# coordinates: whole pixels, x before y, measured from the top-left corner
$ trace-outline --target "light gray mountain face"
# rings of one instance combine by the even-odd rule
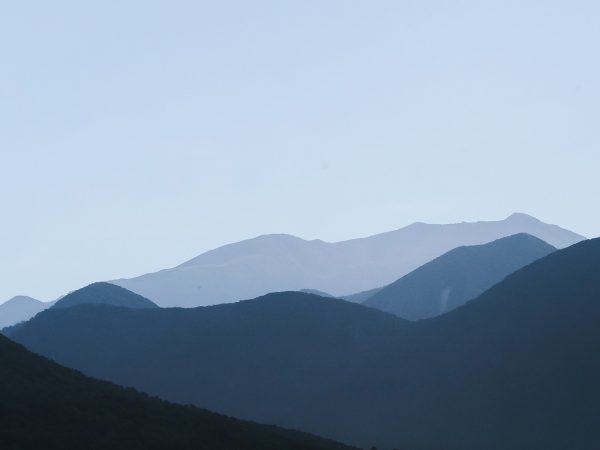
[[[429,261],[458,246],[482,244],[517,233],[527,233],[537,237],[558,248],[564,248],[585,238],[555,225],[546,224],[531,216],[517,213],[503,220],[452,224],[434,224],[416,223],[401,229],[368,237],[333,243],[316,240],[310,241],[284,234],[266,235],[217,248],[201,255],[176,267],[130,279],[115,280],[111,282],[144,296],[162,306],[177,306],[190,307],[222,303],[257,297],[270,292],[298,290],[310,287],[339,297],[387,285]]]
[[[0,305],[0,329],[11,326],[23,321],[28,320],[40,312],[50,307],[55,302],[44,302],[25,296],[16,296],[5,302]]]

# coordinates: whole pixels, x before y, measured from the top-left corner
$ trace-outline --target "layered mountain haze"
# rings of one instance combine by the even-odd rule
[[[431,261],[370,296],[363,304],[375,308],[388,312],[409,320],[423,319],[437,316],[453,309],[476,297],[515,271],[536,260],[553,252],[556,248],[537,238],[526,234],[517,234],[485,244],[458,247]]]
[[[130,279],[119,279],[112,282],[150,299],[161,306],[183,306],[188,307],[215,304],[260,296],[270,292],[298,290],[308,288],[329,293],[338,297],[385,286],[431,260],[458,246],[483,244],[499,238],[519,233],[527,233],[537,237],[558,248],[562,248],[585,238],[555,225],[546,224],[526,214],[514,214],[506,219],[497,221],[436,225],[417,223],[401,229],[368,237],[333,243],[316,240],[308,241],[289,235],[267,235],[217,248],[176,267]]]
[[[288,416],[309,398],[318,394],[324,382],[333,382],[386,345],[391,335],[410,324],[388,314],[341,300],[297,292],[282,292],[238,303],[188,309],[176,308],[139,310],[88,305],[62,310],[52,308],[8,336],[34,351],[95,377],[134,387],[176,402],[195,404],[217,412],[266,423],[291,424]]]
[[[52,306],[54,302],[43,302],[27,296],[16,296],[5,302],[0,305],[0,329],[17,324],[18,323],[29,319],[38,313]]]
[[[32,350],[89,374],[138,388],[181,403],[191,403],[240,417],[291,427],[361,446],[377,445],[384,448],[477,450],[595,448],[600,446],[600,434],[597,419],[600,415],[600,356],[600,238],[559,250],[523,267],[470,302],[434,319],[412,322],[351,302],[296,292],[284,292],[233,304],[191,309],[133,309],[87,305],[62,310],[54,308],[41,313],[10,336]]]
[[[600,2],[439,1],[112,1],[3,2],[0,11],[0,201],[2,216],[0,275],[0,450],[600,450],[600,236],[600,209],[593,207],[599,197],[600,122]]]

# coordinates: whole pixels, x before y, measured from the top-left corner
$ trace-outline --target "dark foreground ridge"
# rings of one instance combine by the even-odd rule
[[[188,406],[174,405],[110,383],[93,380],[73,370],[62,367],[30,352],[0,335],[0,447],[4,450],[137,450],[184,450],[255,450],[260,449],[281,450],[343,450],[349,447],[302,433],[233,419]]]

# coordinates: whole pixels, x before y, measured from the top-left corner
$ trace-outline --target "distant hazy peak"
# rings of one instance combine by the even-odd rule
[[[226,259],[229,254],[236,253],[240,250],[260,250],[274,246],[278,247],[284,245],[288,245],[293,246],[313,243],[319,240],[309,241],[293,235],[281,233],[265,234],[251,238],[221,246],[203,253],[181,264],[177,267],[193,266],[199,263],[203,263],[211,261],[220,261],[224,256]]]
[[[0,305],[0,329],[14,325],[18,323],[29,319],[45,309],[50,307],[54,302],[43,302],[28,296],[19,295],[12,298],[1,304]]]
[[[518,212],[514,212],[516,213],[513,213],[504,220],[520,220],[533,221],[537,222],[542,223],[540,220],[533,216],[529,215],[525,213]]]
[[[28,296],[20,295],[13,297],[3,303],[2,304],[6,305],[12,303],[36,303],[34,304],[41,303],[45,303],[41,301]]]
[[[306,240],[297,236],[289,234],[283,233],[273,233],[269,234],[265,234],[259,235],[253,238],[247,239],[239,242],[258,241],[306,241]]]

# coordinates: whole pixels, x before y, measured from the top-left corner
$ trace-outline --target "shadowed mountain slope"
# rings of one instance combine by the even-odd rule
[[[600,387],[597,381],[600,375],[600,240],[596,238],[553,253],[519,270],[474,300],[445,315],[417,323],[412,332],[391,344],[386,354],[324,389],[323,396],[298,415],[306,420],[300,426],[319,433],[365,443],[371,439],[381,445],[415,448],[484,449],[537,449],[596,448],[600,446]]]
[[[54,309],[48,310],[8,336],[62,364],[80,369],[87,374],[137,388],[173,401],[196,404],[211,410],[266,423],[286,424],[288,413],[298,407],[308,396],[316,395],[325,381],[333,381],[385,345],[389,335],[410,324],[385,313],[341,300],[296,292],[283,292],[237,303],[190,309],[178,308],[138,310],[95,305],[85,305],[65,310]]]
[[[88,378],[76,371],[62,367],[44,358],[31,353],[0,335],[0,447],[4,449],[35,450],[77,450],[81,449],[124,450],[144,449],[224,450],[286,449],[291,450],[341,450],[349,447],[301,433],[237,420],[187,406],[174,405],[131,390]]]
[[[415,320],[433,317],[449,311],[476,297],[515,271],[532,262],[555,251],[554,247],[539,239],[527,234],[517,234],[485,244],[474,246],[465,246],[454,249],[417,269],[379,291],[365,301],[364,305],[379,309],[409,320]]]

